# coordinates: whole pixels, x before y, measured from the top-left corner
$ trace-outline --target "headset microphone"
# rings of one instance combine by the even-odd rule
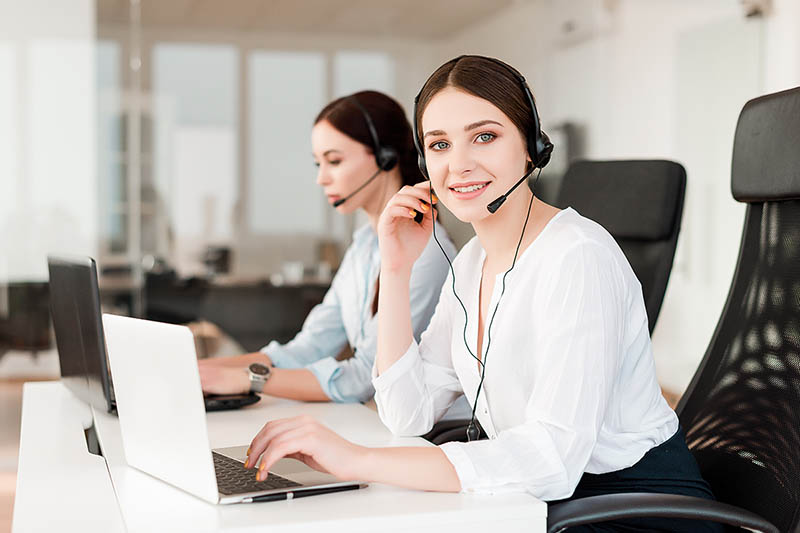
[[[487,209],[491,214],[495,213],[506,200],[509,195],[524,181],[530,176],[533,171],[535,167],[532,167],[530,171],[528,172],[517,182],[504,194],[493,201],[487,205]]]
[[[379,168],[373,175],[354,191],[345,197],[337,200],[332,204],[334,208],[339,206],[359,192],[375,179],[383,170]]]

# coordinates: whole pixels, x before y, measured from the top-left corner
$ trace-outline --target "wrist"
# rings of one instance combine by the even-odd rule
[[[412,266],[404,267],[399,267],[393,268],[386,266],[382,262],[379,276],[381,288],[392,286],[405,286],[407,287],[410,281],[412,270]]]
[[[259,393],[264,392],[265,386],[266,384],[272,376],[272,367],[259,362],[255,362],[250,364],[245,370],[248,382],[246,393]]]
[[[255,362],[260,362],[258,363],[264,364],[270,367],[274,366],[272,361],[270,357],[264,352],[258,352],[258,355]]]
[[[367,482],[374,482],[375,466],[377,462],[375,457],[378,449],[352,444],[354,459],[350,463],[352,469],[347,477],[352,480],[357,480]]]
[[[247,369],[242,373],[239,374],[242,376],[240,379],[241,380],[237,388],[239,389],[239,394],[249,394],[250,392],[251,383],[248,370]]]

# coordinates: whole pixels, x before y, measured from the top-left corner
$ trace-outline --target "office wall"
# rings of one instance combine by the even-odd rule
[[[772,13],[764,19],[745,19],[740,2],[733,0],[659,0],[637,1],[574,0],[569,6],[554,0],[518,4],[442,43],[435,55],[441,61],[462,53],[481,53],[503,58],[522,70],[533,88],[544,126],[570,120],[584,127],[585,157],[597,159],[644,158],[669,158],[680,162],[687,168],[688,184],[683,227],[672,276],[653,340],[660,381],[678,393],[686,387],[709,341],[725,299],[737,257],[744,207],[733,201],[729,191],[731,150],[736,118],[745,101],[764,92],[800,85],[800,40],[796,30],[800,4],[792,0],[774,1]],[[562,31],[568,21],[577,22],[575,33]]]
[[[94,3],[90,0],[74,0],[66,4],[37,0],[24,1],[0,0],[0,283],[9,280],[34,280],[47,278],[45,255],[49,252],[96,253],[98,201],[95,164]]]
[[[329,34],[264,33],[245,31],[219,31],[145,26],[142,30],[142,85],[145,96],[155,101],[155,126],[172,121],[171,131],[156,136],[156,152],[164,136],[172,138],[182,126],[178,121],[179,104],[175,104],[176,117],[161,120],[157,102],[175,102],[177,95],[161,90],[158,72],[153,70],[157,50],[180,48],[186,51],[233,49],[236,60],[233,99],[227,97],[241,113],[229,120],[233,146],[233,163],[225,165],[236,175],[233,182],[234,197],[224,205],[233,207],[230,215],[213,208],[215,221],[221,218],[231,226],[232,235],[209,242],[207,231],[199,236],[178,231],[171,221],[176,259],[183,265],[198,264],[201,249],[208,244],[232,244],[234,251],[234,274],[239,278],[261,277],[279,271],[285,261],[301,261],[310,266],[317,261],[317,246],[323,238],[348,244],[354,227],[365,222],[364,218],[339,216],[328,206],[315,182],[316,171],[310,153],[310,134],[313,118],[328,98],[366,88],[385,90],[409,108],[418,86],[432,67],[427,45],[410,39],[388,39]],[[164,180],[174,180],[174,153],[168,150],[170,159],[163,161],[157,153],[156,181],[168,206],[176,201]],[[120,42],[124,50],[129,34],[128,27],[103,26],[97,30],[102,40]],[[388,56],[392,63],[392,72],[363,67],[368,54]],[[216,157],[216,150],[192,150],[199,164]],[[219,103],[211,98],[200,114],[212,114]],[[202,206],[197,204],[193,218],[203,218]],[[304,60],[310,65],[309,72],[302,71],[299,66]],[[170,68],[174,70],[185,66],[173,64]],[[353,57],[360,68],[354,70]],[[190,273],[192,268],[184,268],[181,272]]]

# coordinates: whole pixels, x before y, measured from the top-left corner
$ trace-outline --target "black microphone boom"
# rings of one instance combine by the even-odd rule
[[[517,182],[504,194],[493,201],[487,205],[487,210],[492,214],[496,212],[505,201],[510,194],[524,181],[529,177],[535,168],[536,167],[532,167],[530,171],[528,172]]]
[[[339,206],[359,192],[376,178],[383,170],[379,168],[374,174],[359,187],[354,191],[345,197],[337,200],[332,204],[334,208]]]

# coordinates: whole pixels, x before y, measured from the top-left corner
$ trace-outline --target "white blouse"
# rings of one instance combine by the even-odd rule
[[[479,398],[476,416],[490,439],[468,443],[453,442],[440,446],[456,470],[464,492],[527,491],[546,502],[571,496],[583,473],[606,473],[632,466],[650,449],[668,440],[678,429],[678,418],[663,398],[657,382],[641,286],[619,246],[603,227],[568,208],[555,215],[519,258],[509,276],[491,331],[484,330],[483,350],[488,350],[484,385]],[[427,432],[463,391],[472,406],[480,377],[477,363],[463,345],[464,313],[454,296],[448,275],[432,320],[418,343],[412,342],[406,353],[379,377],[373,368],[373,382],[381,420],[397,435],[419,435]],[[466,338],[473,354],[477,348],[478,297],[485,253],[476,237],[455,258],[456,290],[468,311]],[[502,288],[502,273],[496,279],[486,317],[491,317]]]

